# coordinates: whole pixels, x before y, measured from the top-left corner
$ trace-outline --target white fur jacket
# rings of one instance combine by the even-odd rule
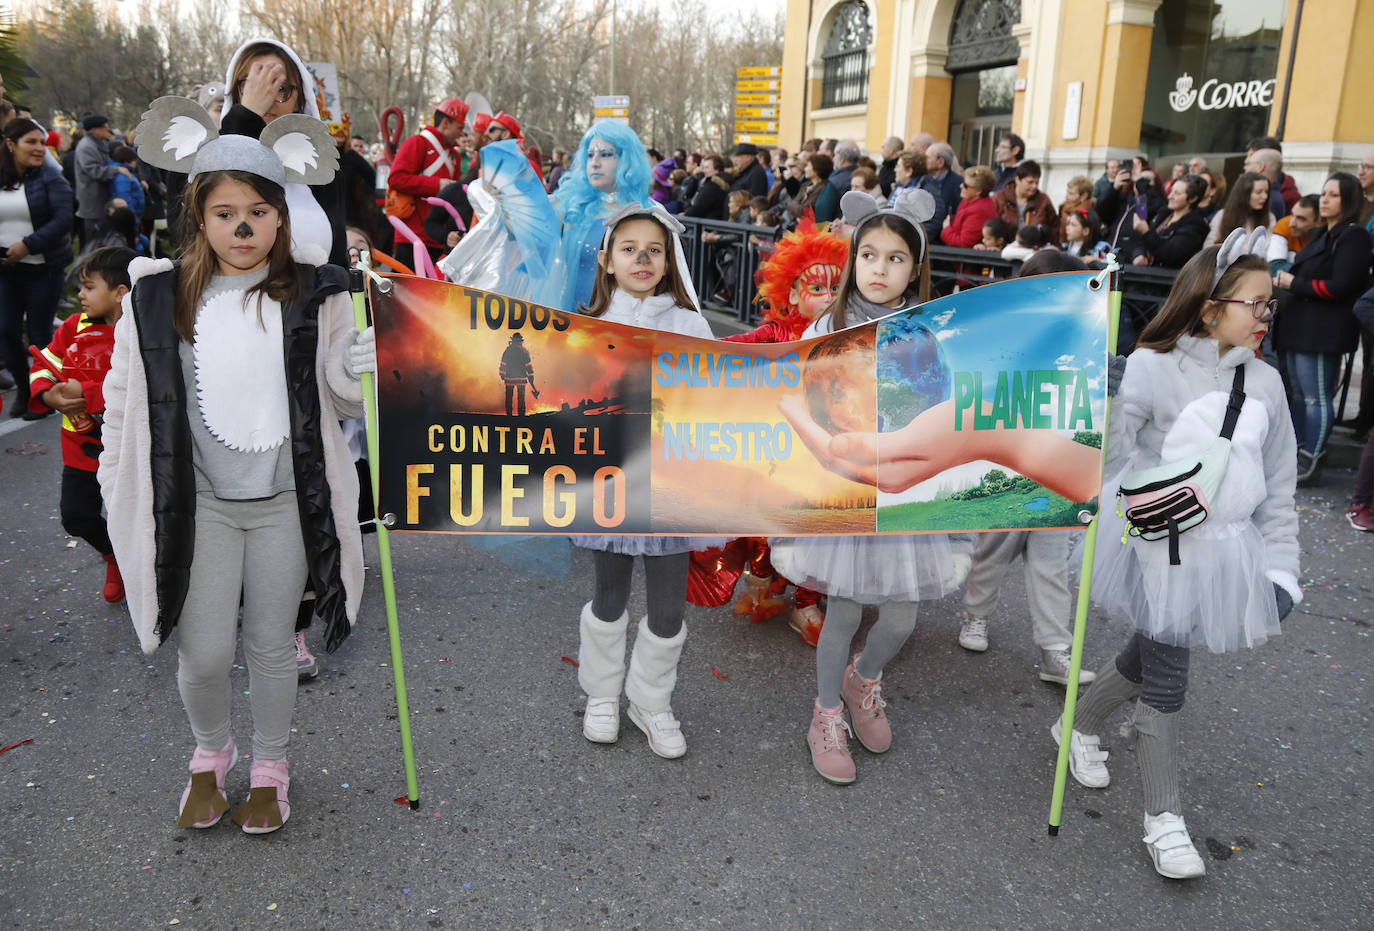
[[[104,388],[107,408],[102,433],[104,448],[99,461],[98,478],[108,513],[109,532],[125,584],[128,605],[142,649],[151,654],[160,644],[156,530],[155,521],[148,383],[130,297],[125,298],[125,311],[115,328],[115,346]],[[356,472],[339,421],[363,415],[360,385],[344,369],[353,317],[349,294],[337,293],[325,298],[319,309],[318,343],[314,368],[320,403],[320,425],[331,512],[339,545],[339,577],[342,583],[348,624],[355,622],[362,595],[364,575],[360,534],[357,519],[358,485]],[[171,261],[138,258],[130,266],[131,281],[172,270]]]

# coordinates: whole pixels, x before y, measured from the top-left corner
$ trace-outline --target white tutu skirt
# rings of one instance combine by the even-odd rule
[[[584,548],[632,556],[657,556],[679,554],[723,546],[729,538],[719,537],[605,535],[580,535],[569,538],[573,544]]]
[[[1153,640],[1175,646],[1204,647],[1217,654],[1258,646],[1281,631],[1273,585],[1265,576],[1265,545],[1257,527],[1249,520],[1224,523],[1209,520],[1179,536],[1180,566],[1169,565],[1168,539],[1149,541],[1130,535],[1121,543],[1126,520],[1115,512],[1115,489],[1105,489],[1093,569],[1091,599],[1113,615],[1127,618],[1137,631]]]
[[[937,600],[957,588],[952,557],[954,552],[946,534],[904,534],[896,535],[772,538],[770,559],[777,571],[794,584],[864,604],[880,604],[890,601]]]

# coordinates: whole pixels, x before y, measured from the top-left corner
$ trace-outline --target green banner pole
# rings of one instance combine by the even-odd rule
[[[1069,672],[1064,706],[1048,827],[1049,836],[1057,836],[1062,819],[1063,800],[1067,778],[1087,616],[1089,607],[1093,567],[1100,518],[1095,515],[1087,527],[1080,573],[1080,583],[1077,597]],[[1104,273],[1109,282],[1108,311],[1108,354],[1115,354],[1122,294],[1119,267],[1113,254]],[[1102,428],[1104,466],[1111,404],[1109,397],[1104,413]],[[1098,513],[1109,504],[1099,498]]]
[[[384,519],[376,515],[376,504],[379,500],[379,444],[375,376],[365,372],[361,377],[361,388],[365,406],[367,450],[374,505],[374,514],[385,605],[392,668],[407,787],[407,797],[411,810],[419,809],[418,785],[410,727],[389,536],[389,515]],[[367,278],[371,278],[378,288],[384,292],[390,289],[390,282],[371,271],[368,253],[360,255],[359,266],[350,273],[355,326],[361,333],[369,324],[365,291]]]

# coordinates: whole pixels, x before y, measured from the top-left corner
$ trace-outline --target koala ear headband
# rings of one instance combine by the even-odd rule
[[[206,171],[235,170],[249,172],[284,187],[286,183],[323,184],[332,179],[338,167],[338,149],[324,122],[301,113],[280,116],[267,125],[259,139],[233,134],[222,135],[209,114],[191,98],[168,96],[153,100],[136,129],[136,139],[153,141],[138,144],[139,158],[153,166],[193,177]]]
[[[1266,256],[1269,237],[1267,229],[1263,227],[1258,227],[1247,235],[1241,227],[1232,231],[1223,243],[1218,254],[1212,280],[1213,292],[1228,268],[1243,255],[1250,254],[1262,257]]]
[[[841,197],[840,208],[844,221],[855,228],[855,242],[862,226],[876,217],[884,214],[897,216],[911,224],[916,230],[922,244],[923,255],[915,257],[915,261],[921,262],[928,251],[928,240],[923,224],[934,216],[936,208],[935,200],[929,192],[912,187],[901,190],[893,206],[880,208],[872,196],[858,191],[848,191]]]
[[[654,220],[664,227],[675,242],[674,253],[678,275],[692,303],[692,309],[700,311],[700,301],[693,284],[684,249],[680,237],[686,230],[685,226],[656,201],[652,201],[648,206],[637,203],[628,204],[620,208],[604,220],[605,230],[602,241],[602,251],[609,250],[611,243],[611,238],[615,228],[625,220],[640,217]]]

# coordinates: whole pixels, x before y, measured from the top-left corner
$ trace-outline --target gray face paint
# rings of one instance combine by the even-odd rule
[[[649,252],[646,250],[642,249],[637,252],[635,259],[635,264],[646,265],[652,264]]]
[[[236,238],[243,239],[248,239],[253,237],[253,229],[246,221],[242,221],[235,230],[234,234]]]

